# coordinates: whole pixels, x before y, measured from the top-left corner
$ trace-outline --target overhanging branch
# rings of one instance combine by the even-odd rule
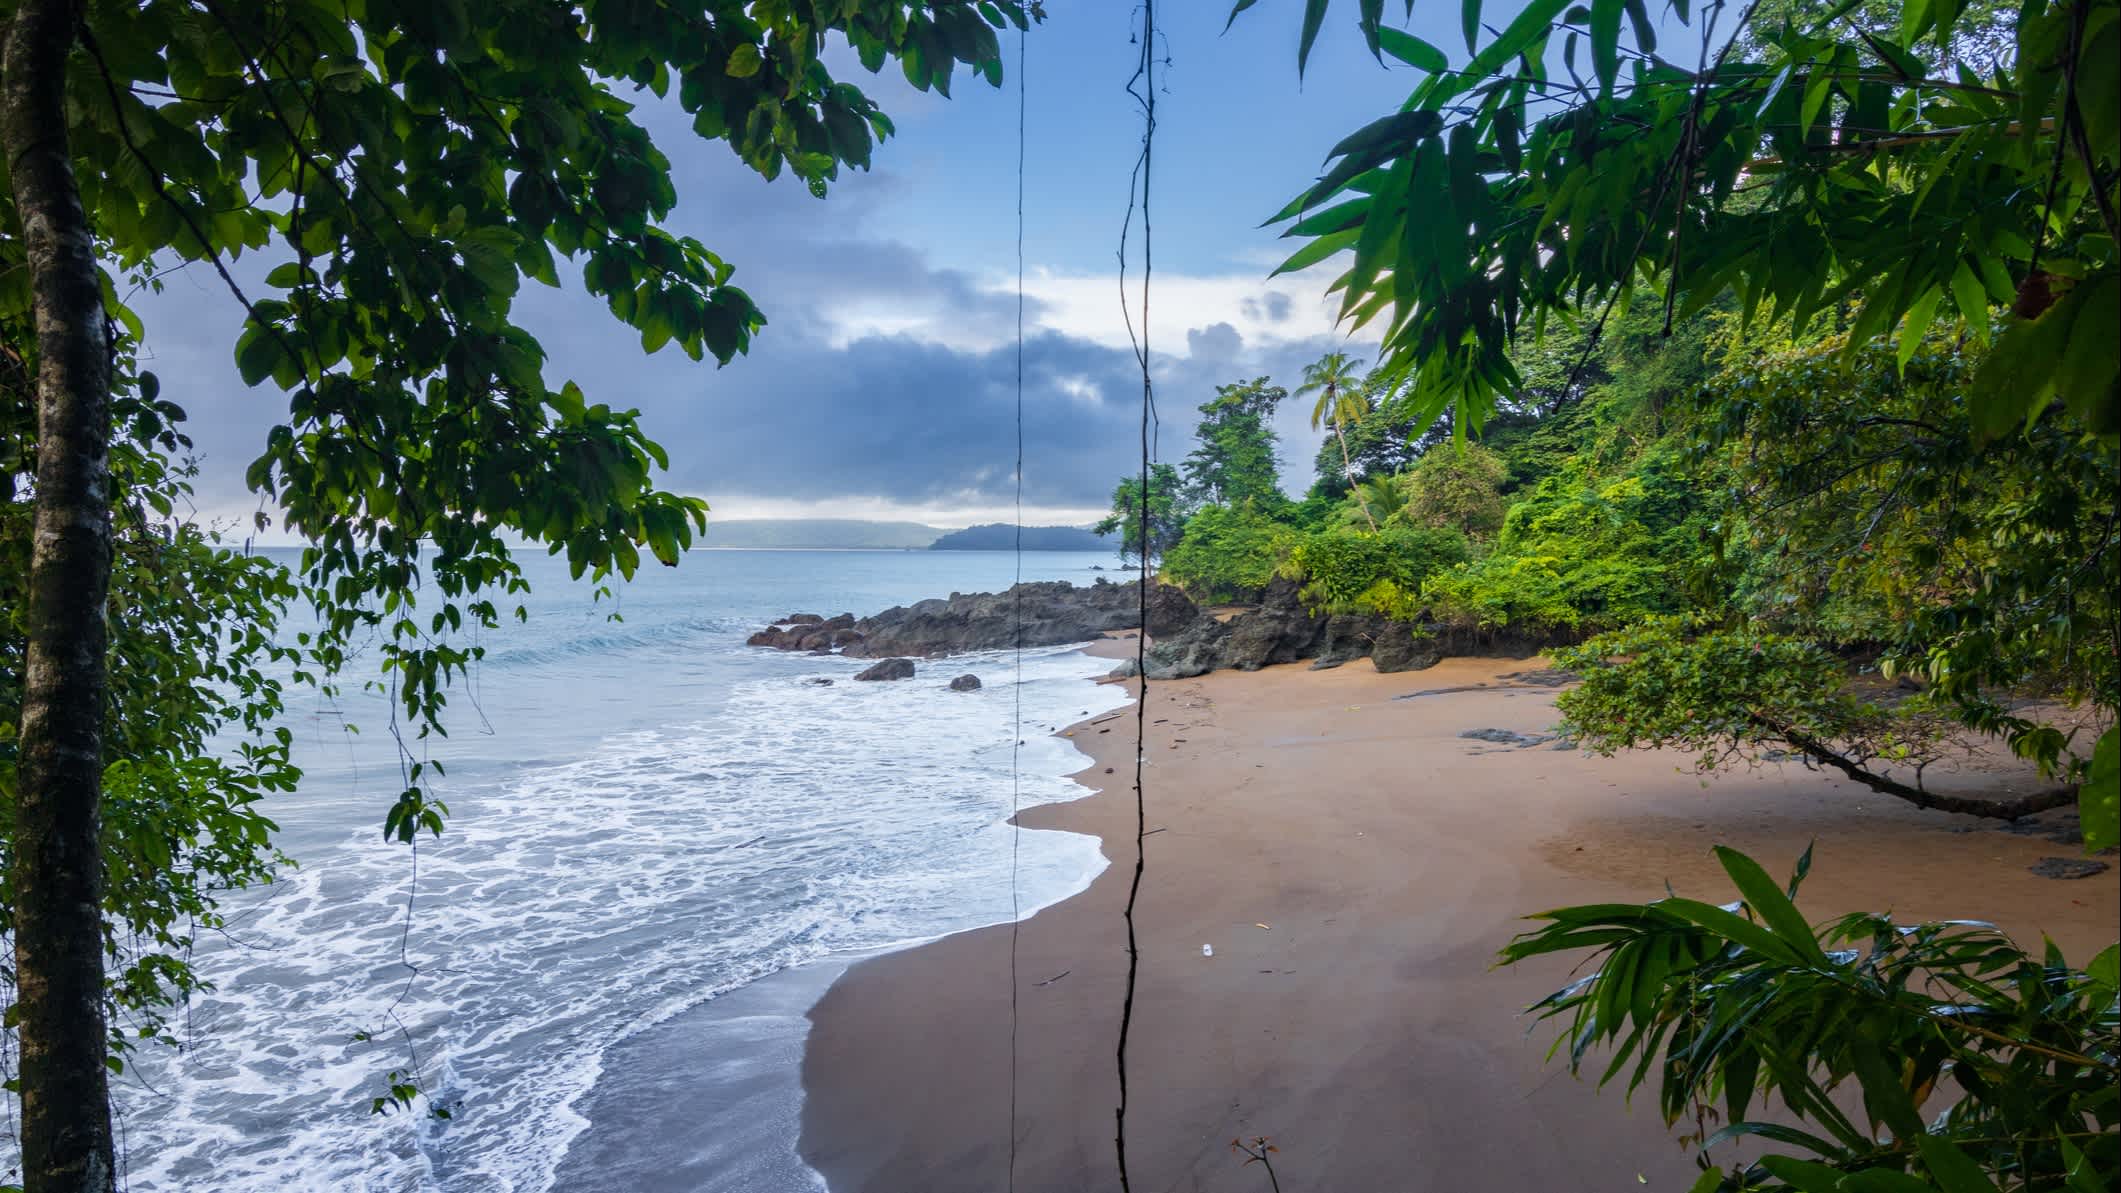
[[[1751,712],[1749,721],[1792,745],[1812,759],[1839,770],[1849,778],[1883,794],[1891,795],[1925,809],[1993,819],[2013,820],[2077,802],[2078,787],[2073,783],[2009,800],[1960,797],[1931,792],[1868,769],[1826,743],[1795,728]]]

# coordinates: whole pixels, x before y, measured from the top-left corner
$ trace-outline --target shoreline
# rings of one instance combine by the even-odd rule
[[[569,1107],[581,1123],[553,1169],[552,1188],[605,1185],[652,1193],[705,1189],[824,1193],[825,1180],[800,1157],[801,1062],[809,1028],[808,1011],[849,966],[1011,920],[1012,907],[983,880],[973,889],[938,872],[924,899],[928,914],[893,922],[911,934],[875,939],[857,948],[836,947],[744,981],[633,1029],[599,1053],[600,1074]],[[1104,669],[1077,647],[1026,651],[1026,685],[1063,685],[1023,705],[1023,809],[1087,799],[1092,789],[1074,780],[1092,761],[1063,735],[1071,718],[1121,717],[1133,701],[1101,690]],[[1080,892],[1110,865],[1092,837],[1030,830],[1023,835],[1018,915],[1033,915]],[[1009,750],[1005,739],[987,742],[998,749],[1002,770],[984,769],[979,781],[986,810],[971,839],[950,848],[1007,861],[1009,808],[990,803],[996,790],[1007,800]],[[990,674],[1010,660],[975,652],[955,657],[955,666]],[[985,695],[941,695],[950,706],[974,710],[982,699],[1009,699],[1006,681]],[[885,698],[924,686],[918,681],[849,687]],[[914,737],[937,728],[933,716],[897,724],[897,731]],[[974,716],[1002,718],[992,726],[997,739],[1008,729],[1006,703]],[[925,790],[918,776],[904,775],[893,781],[917,793]],[[928,688],[956,668],[942,665],[926,673]],[[1059,677],[1044,662],[1063,663]]]
[[[1318,673],[1296,664],[1149,684],[1148,865],[1137,916],[1142,952],[1130,1063],[1129,1165],[1139,1188],[1265,1188],[1228,1148],[1233,1136],[1269,1135],[1287,1188],[1466,1190],[1682,1187],[1694,1172],[1645,1097],[1632,1109],[1541,1060],[1552,1035],[1517,1012],[1567,981],[1567,958],[1489,972],[1488,963],[1525,914],[1563,903],[1657,898],[1667,878],[1680,892],[1718,902],[1733,897],[1707,846],[1731,843],[1781,873],[1812,838],[1819,849],[1799,905],[1812,917],[1889,906],[1904,920],[1979,916],[2028,941],[2050,933],[2076,962],[2111,940],[2119,874],[2059,882],[2026,873],[2033,860],[2079,849],[1905,806],[1791,764],[1701,780],[1681,758],[1644,752],[1612,758],[1462,740],[1464,728],[1544,733],[1556,718],[1550,689],[1495,685],[1530,661],[1453,658],[1421,673],[1379,674],[1364,661]],[[808,1012],[799,1154],[837,1193],[989,1191],[1010,1185],[1009,923],[954,934],[850,965]],[[1059,1192],[1113,1183],[1114,1048],[1126,957],[1121,909],[1132,868],[1131,717],[1062,729],[1090,758],[1083,799],[1025,809],[1022,826],[1093,834],[1111,863],[1081,892],[1019,921],[1015,1187]],[[1393,698],[1438,687],[1462,689],[1409,701]]]

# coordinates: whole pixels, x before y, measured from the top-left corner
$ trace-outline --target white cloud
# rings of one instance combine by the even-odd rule
[[[1346,334],[1334,324],[1337,302],[1324,292],[1336,266],[1326,266],[1283,277],[1267,278],[1266,271],[1216,275],[1156,274],[1151,287],[1151,330],[1163,355],[1184,354],[1185,334],[1224,324],[1236,331],[1245,350],[1257,352]],[[905,337],[962,351],[989,352],[1014,340],[1013,320],[966,317],[963,307],[940,296],[930,302],[866,296],[835,302],[828,298],[820,307],[830,343],[837,348],[870,336]],[[1028,334],[1057,333],[1104,347],[1125,350],[1131,346],[1116,273],[1071,273],[1039,268],[1026,277]],[[977,293],[1003,301],[1014,297],[1014,277],[990,274],[975,281]],[[1376,345],[1374,329],[1367,329],[1351,339],[1357,352],[1366,353]],[[1139,276],[1129,278],[1128,298],[1139,330]]]
[[[947,529],[994,522],[1009,523],[1016,521],[1014,505],[994,503],[990,494],[967,492],[961,501],[908,502],[882,496],[843,497],[824,500],[798,500],[747,496],[709,497],[713,519],[724,520],[825,518],[917,522]],[[1022,513],[1025,526],[1084,525],[1103,517],[1104,509],[1028,505]]]

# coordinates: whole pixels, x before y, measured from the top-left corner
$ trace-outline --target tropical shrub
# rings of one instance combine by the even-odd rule
[[[1399,479],[1405,493],[1405,505],[1395,513],[1397,518],[1414,527],[1456,530],[1477,541],[1492,538],[1502,527],[1507,506],[1501,490],[1508,477],[1508,468],[1501,456],[1488,448],[1475,444],[1433,448]]]
[[[1715,852],[1743,899],[1723,907],[1674,895],[1649,903],[1566,907],[1533,917],[1547,924],[1517,937],[1501,953],[1503,964],[1590,948],[1599,969],[1537,1004],[1539,1018],[1563,1021],[1555,1046],[1575,1073],[1602,1047],[1600,1087],[1623,1076],[1629,1095],[1655,1076],[1659,1106],[1669,1126],[1684,1124],[1702,1172],[1691,1193],[1786,1190],[1808,1193],[2090,1193],[2114,1188],[2121,1171],[2121,946],[2108,946],[2079,971],[2051,944],[2036,958],[1991,925],[1970,921],[1901,925],[1882,914],[1856,913],[1813,927],[1793,903],[1811,861],[1808,849],[1785,888],[1745,855],[1721,846]],[[1752,1162],[1714,1154],[1720,1145],[1750,1138],[1772,1149]],[[1843,1091],[1860,1094],[1859,1112]]]
[[[2094,721],[2111,723],[2121,688],[2113,644],[2121,629],[2121,540],[2113,517],[2116,446],[2059,420],[2043,420],[2017,434],[1995,438],[1975,425],[1968,396],[1982,357],[1962,337],[1940,335],[1898,347],[1882,341],[1852,350],[1840,336],[1809,345],[1772,344],[1763,353],[1731,353],[1709,391],[1711,451],[1720,454],[1739,494],[1734,599],[1767,623],[1836,644],[1860,644],[1881,651],[1884,670],[1917,678],[1967,725],[2004,734],[2013,747],[2052,771],[2069,766],[2066,732],[2005,708],[2012,689],[2050,692],[2092,707]]]
[[[1573,460],[1565,471],[1541,481],[1527,498],[1509,508],[1493,551],[1463,566],[1431,577],[1421,594],[1441,621],[1486,630],[1509,628],[1528,633],[1561,636],[1601,630],[1684,608],[1691,576],[1702,568],[1706,536],[1693,522],[1695,494],[1654,457],[1617,480],[1601,483],[1590,476],[1584,460]]]
[[[1186,522],[1181,540],[1164,558],[1164,580],[1182,587],[1198,600],[1226,601],[1252,598],[1274,578],[1277,568],[1293,548],[1299,534],[1249,502],[1239,506],[1210,505],[1198,511]]]
[[[1419,596],[1426,578],[1469,557],[1469,545],[1462,535],[1452,530],[1420,529],[1399,525],[1371,534],[1345,529],[1327,529],[1303,536],[1293,546],[1283,572],[1303,581],[1302,598],[1314,608],[1331,613],[1377,613],[1403,620],[1416,620],[1422,612]]]

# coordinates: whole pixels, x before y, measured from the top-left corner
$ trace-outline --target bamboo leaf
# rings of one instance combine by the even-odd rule
[[[1626,0],[1593,0],[1589,31],[1594,69],[1602,94],[1610,92],[1618,72],[1620,27]]]
[[[1306,0],[1306,6],[1299,43],[1299,77],[1304,74],[1310,54],[1322,25],[1330,0]]]
[[[1779,885],[1752,859],[1739,851],[1718,845],[1714,852],[1748,904],[1792,950],[1812,964],[1826,965],[1827,959],[1808,923]]]
[[[1380,42],[1384,51],[1403,62],[1425,72],[1434,73],[1448,69],[1448,59],[1442,51],[1429,42],[1399,29],[1386,27],[1379,30]]]

